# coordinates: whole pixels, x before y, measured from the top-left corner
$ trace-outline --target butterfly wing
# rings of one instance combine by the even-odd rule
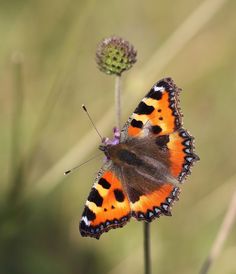
[[[156,83],[142,100],[123,128],[121,134],[121,142],[126,142],[131,138],[143,138],[149,136],[156,136],[159,138],[157,142],[168,147],[171,164],[170,169],[173,176],[177,178],[181,182],[190,173],[190,169],[195,161],[199,160],[199,158],[194,152],[194,138],[188,132],[188,131],[182,128],[182,114],[179,105],[179,94],[181,90],[174,82],[171,78],[164,78]]]
[[[120,181],[116,176],[113,171],[109,170],[101,170],[98,175],[87,200],[85,206],[80,223],[80,232],[82,236],[87,236],[94,237],[98,239],[102,233],[107,231],[113,228],[121,227],[126,224],[129,220],[131,216],[130,204]]]
[[[132,212],[132,216],[139,220],[144,220],[149,222],[156,218],[157,218],[163,215],[171,216],[172,205],[175,201],[179,199],[180,189],[172,184],[168,183],[164,183],[160,186],[157,186],[153,192],[147,193],[138,194],[138,193],[134,194],[134,189],[129,191],[133,194],[133,198],[130,204]]]
[[[157,164],[156,167],[157,171],[155,177],[152,172],[147,169],[140,172],[140,168],[136,170],[136,176],[133,168],[131,169],[127,167],[123,169],[123,179],[126,185],[128,195],[132,214],[136,219],[150,221],[154,218],[158,217],[162,214],[171,215],[171,206],[178,197],[180,190],[176,185],[177,182],[182,182],[185,177],[190,173],[190,169],[194,162],[200,158],[194,153],[193,137],[187,131],[182,128],[182,116],[179,105],[179,94],[180,90],[171,78],[165,78],[156,83],[147,94],[135,110],[122,130],[121,135],[121,142],[129,144],[136,140],[136,146],[131,145],[134,152],[142,158],[147,157],[142,161],[147,161],[148,154],[150,163],[162,163],[165,167],[164,170]],[[164,172],[165,175],[162,181],[153,179]],[[172,182],[176,179],[176,183]],[[169,161],[162,161],[166,159]]]
[[[122,141],[130,137],[144,137],[150,133],[160,135],[164,135],[169,134],[181,127],[182,123],[182,115],[179,106],[179,100],[178,96],[181,89],[177,87],[173,80],[170,78],[164,78],[156,83],[146,95],[139,104],[133,113],[124,127],[122,131]]]
[[[171,174],[178,179],[179,182],[183,182],[183,181],[191,172],[191,168],[195,162],[199,160],[199,158],[194,152],[194,138],[187,131],[182,128],[181,128],[171,134],[167,135],[168,137],[168,141],[166,145],[169,151],[170,155],[170,163],[171,161],[170,168]]]

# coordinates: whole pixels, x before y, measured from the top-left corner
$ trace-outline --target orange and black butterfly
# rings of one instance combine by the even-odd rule
[[[182,116],[179,106],[179,94],[180,90],[171,78],[164,78],[155,84],[139,104],[120,132],[114,128],[114,139],[112,140],[105,138],[99,148],[105,153],[106,158],[105,163],[99,172],[86,202],[85,207],[80,224],[80,231],[82,236],[87,236],[99,238],[101,234],[113,228],[122,227],[129,221],[131,217],[148,222],[162,215],[171,215],[171,206],[178,198],[180,191],[179,185],[190,172],[191,165],[200,158],[194,152],[193,138],[186,130],[182,128]]]

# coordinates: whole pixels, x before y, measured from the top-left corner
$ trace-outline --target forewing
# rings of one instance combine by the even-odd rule
[[[141,139],[146,137],[150,138],[157,137],[156,142],[167,149],[169,152],[168,158],[170,162],[170,173],[181,182],[190,172],[191,167],[195,161],[199,160],[199,158],[194,152],[194,138],[186,130],[182,128],[182,116],[179,104],[179,93],[181,89],[177,87],[173,80],[170,78],[164,78],[156,83],[151,89],[140,103],[125,125],[121,133],[121,142],[128,142],[130,138]],[[146,147],[144,144],[143,148],[145,151]]]
[[[80,232],[82,236],[96,237],[98,240],[102,233],[107,231],[113,228],[121,227],[126,224],[129,220],[131,215],[130,205],[127,196],[124,191],[122,185],[120,181],[115,175],[113,171],[109,170],[101,170],[98,175],[87,200],[85,206],[80,223]]]
[[[147,94],[143,99],[135,110],[122,130],[121,141],[126,141],[124,140],[130,137],[142,137],[146,136],[151,133],[157,135],[164,135],[169,134],[175,131],[181,127],[182,123],[181,114],[179,106],[179,100],[178,96],[181,89],[179,89],[171,78],[164,78],[156,83]]]

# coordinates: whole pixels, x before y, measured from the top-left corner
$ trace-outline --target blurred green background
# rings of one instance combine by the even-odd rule
[[[64,177],[63,172],[97,153],[99,139],[81,108],[81,104],[85,103],[103,136],[110,136],[114,122],[114,78],[101,73],[96,67],[95,52],[97,44],[102,38],[115,34],[129,40],[138,51],[138,62],[123,78],[123,106],[122,123],[126,120],[142,97],[157,80],[170,75],[183,90],[181,94],[181,105],[184,115],[184,126],[196,137],[196,150],[201,159],[193,169],[192,175],[183,187],[180,201],[174,205],[172,218],[163,217],[151,224],[152,263],[153,273],[197,273],[208,253],[219,228],[235,187],[236,177],[235,157],[236,153],[236,116],[235,112],[236,92],[236,23],[235,18],[236,2],[228,0],[130,1],[18,0],[0,1],[0,156],[1,171],[0,176],[0,274],[58,274],[143,273],[142,223],[133,221],[123,228],[110,231],[102,236],[100,240],[80,237],[78,226],[83,207],[97,171],[100,167],[102,158],[92,161],[70,176]],[[236,235],[234,227],[219,258],[209,272],[217,274],[236,274]]]

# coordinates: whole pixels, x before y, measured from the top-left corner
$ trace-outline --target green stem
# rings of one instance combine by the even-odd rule
[[[150,223],[148,223],[144,222],[144,264],[145,274],[151,274],[151,268],[150,251]]]
[[[115,100],[116,116],[116,125],[120,130],[121,126],[121,76],[116,76],[115,83]]]

